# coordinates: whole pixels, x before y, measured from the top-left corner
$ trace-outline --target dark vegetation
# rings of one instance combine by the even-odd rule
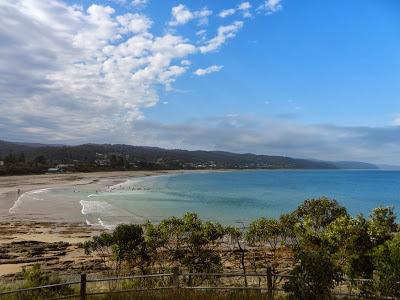
[[[282,255],[289,253],[292,260],[289,274],[293,275],[283,286],[288,295],[294,299],[330,299],[332,290],[344,280],[367,278],[373,280],[357,287],[357,292],[360,296],[367,297],[379,296],[400,297],[400,237],[393,208],[389,207],[380,207],[373,210],[368,219],[361,215],[353,217],[348,214],[346,209],[333,200],[325,198],[307,200],[291,213],[283,215],[278,219],[261,218],[254,221],[246,228],[225,226],[215,222],[204,222],[194,213],[187,213],[182,218],[172,217],[164,220],[158,224],[147,223],[143,225],[130,224],[120,225],[112,232],[106,232],[85,243],[84,247],[87,254],[94,253],[99,256],[112,274],[119,275],[123,272],[147,274],[157,272],[167,272],[177,268],[182,271],[191,272],[221,272],[226,270],[226,265],[236,265],[242,273],[263,271],[267,264],[271,264],[276,272],[281,271]],[[207,279],[200,277],[193,278],[188,276],[187,285],[200,285]],[[248,284],[245,276],[245,286]]]
[[[241,272],[243,280],[239,286],[260,286],[265,284],[250,276],[249,272],[265,272],[265,265],[271,265],[274,273],[290,275],[286,280],[273,283],[286,291],[282,297],[293,299],[332,299],[334,290],[344,282],[354,285],[354,294],[364,298],[385,297],[400,297],[400,234],[393,207],[379,207],[373,210],[368,218],[361,215],[354,217],[349,215],[345,208],[333,200],[323,197],[304,201],[295,211],[283,215],[278,219],[260,218],[252,222],[247,226],[223,226],[217,222],[203,221],[194,213],[187,213],[181,217],[170,217],[157,224],[121,224],[112,231],[104,232],[84,243],[85,252],[96,256],[109,277],[139,274],[168,273],[172,272],[199,273]],[[246,299],[257,299],[257,293],[233,292],[195,292],[183,291],[177,297],[174,291],[159,291],[137,294],[134,299],[164,299],[168,296],[177,299],[240,299],[245,294]],[[214,285],[237,286],[238,280],[224,281],[218,276],[202,276],[184,276],[182,284],[189,286]],[[44,273],[38,265],[24,271],[25,286],[36,286],[56,282]],[[172,285],[171,278],[150,279],[145,282],[141,279],[126,281],[118,287],[123,289],[168,286]],[[128,295],[120,294],[99,299],[130,299]],[[55,290],[56,295],[71,292],[68,290]],[[358,282],[358,278],[371,279],[367,281]],[[109,288],[114,289],[118,286],[111,283]]]
[[[31,144],[25,144],[0,141],[0,161],[4,162],[4,166],[0,166],[0,175],[38,174],[47,172],[49,168],[59,167],[59,171],[84,172],[120,170],[141,170],[206,169],[328,169],[342,168],[343,164],[337,165],[332,162],[315,161],[278,156],[247,154],[240,154],[218,151],[202,151],[170,150],[153,147],[101,144],[89,144],[73,146]],[[365,164],[365,168],[373,168],[373,165]]]

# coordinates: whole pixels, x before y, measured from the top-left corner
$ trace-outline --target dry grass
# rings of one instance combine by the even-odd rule
[[[125,300],[129,299],[142,300],[168,300],[172,299],[177,300],[240,300],[244,299],[249,300],[263,300],[267,299],[267,294],[256,291],[182,291],[169,290],[165,291],[141,292],[113,294],[96,296],[92,296],[88,297],[88,300],[103,300],[107,299],[114,300]],[[277,300],[283,299],[287,299],[283,297],[277,296],[273,298]]]

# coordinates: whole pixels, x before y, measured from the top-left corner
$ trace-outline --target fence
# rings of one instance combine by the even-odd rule
[[[9,291],[0,292],[0,299],[5,296],[17,295],[25,293],[42,291],[48,289],[67,287],[75,285],[79,286],[79,293],[46,298],[49,300],[64,299],[75,299],[86,300],[88,296],[146,291],[169,290],[242,290],[252,290],[264,292],[267,299],[274,299],[274,292],[278,292],[283,291],[282,284],[279,283],[291,277],[291,275],[278,274],[274,274],[271,267],[268,266],[265,273],[180,273],[176,271],[172,273],[165,273],[145,275],[137,275],[121,277],[99,278],[87,278],[87,274],[81,274],[80,280],[42,286]],[[248,277],[256,277],[265,279],[265,283],[262,287],[259,280],[259,286],[201,286],[181,285],[182,278],[187,278],[200,277],[212,277],[216,278],[231,277],[246,277],[246,283]],[[129,289],[109,290],[97,291],[93,292],[88,290],[88,284],[92,284],[104,282],[116,282],[124,280],[145,279],[149,278],[169,278],[171,283],[169,286],[133,288]],[[333,291],[333,296],[359,297],[351,290],[346,292],[338,291]],[[358,282],[364,283],[372,281],[369,279],[352,279],[351,283]]]

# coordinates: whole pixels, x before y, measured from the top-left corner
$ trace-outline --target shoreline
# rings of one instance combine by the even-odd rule
[[[43,264],[50,270],[65,270],[67,265],[74,270],[82,267],[96,269],[96,263],[93,257],[86,256],[79,245],[94,236],[108,229],[96,224],[88,225],[85,221],[85,217],[81,213],[82,208],[80,204],[71,206],[67,211],[65,207],[48,208],[53,212],[57,210],[63,211],[64,216],[75,215],[70,218],[50,217],[43,215],[32,214],[26,215],[12,214],[8,212],[24,194],[40,190],[62,187],[90,187],[106,183],[110,186],[120,184],[130,179],[147,177],[190,173],[194,171],[178,170],[163,171],[126,171],[60,174],[27,175],[0,177],[0,246],[3,251],[18,254],[16,258],[0,259],[0,277],[5,276],[9,278],[21,273],[22,267],[30,265],[36,262]],[[34,259],[25,255],[38,247],[43,249],[43,254]],[[56,253],[47,250],[48,246],[63,249]],[[32,206],[40,205],[40,200]],[[59,203],[64,201],[60,199]],[[203,172],[206,170],[198,170]]]
[[[36,191],[44,190],[54,188],[79,186],[86,187],[91,185],[102,184],[111,186],[122,183],[129,179],[163,175],[188,173],[193,171],[171,170],[163,171],[126,171],[104,172],[82,173],[55,174],[33,175],[9,176],[1,177],[0,184],[0,218],[11,217],[21,220],[41,220],[46,221],[46,217],[42,215],[30,215],[20,216],[9,211],[15,208],[23,196]],[[61,222],[69,221],[64,219]],[[48,221],[58,221],[58,219]],[[79,207],[79,213],[82,210]]]

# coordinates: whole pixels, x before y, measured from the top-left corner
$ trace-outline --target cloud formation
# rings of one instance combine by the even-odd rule
[[[396,126],[400,126],[400,115],[398,115],[394,117],[392,121],[392,125]]]
[[[218,15],[221,18],[226,18],[226,17],[234,15],[237,11],[241,12],[243,17],[247,18],[252,16],[250,10],[252,7],[251,3],[247,1],[241,3],[235,8],[225,9],[221,11]]]
[[[234,14],[235,14],[236,10],[232,8],[230,9],[226,9],[221,11],[218,15],[219,17],[224,18],[225,18]]]
[[[147,5],[148,4],[148,0],[132,0],[132,5],[136,7],[142,7]]]
[[[261,4],[258,9],[260,11],[264,11],[268,14],[272,14],[282,9],[283,7],[281,3],[281,0],[265,0],[264,3]]]
[[[197,45],[182,35],[169,32],[155,36],[151,31],[153,23],[150,17],[140,13],[118,14],[112,7],[93,4],[84,11],[81,7],[68,5],[61,1],[19,0],[5,0],[0,3],[0,43],[7,46],[0,48],[0,84],[1,106],[7,108],[7,114],[0,114],[0,124],[10,130],[25,132],[38,138],[49,137],[59,140],[70,140],[97,135],[102,131],[125,130],[129,131],[131,124],[144,117],[142,109],[156,105],[159,100],[159,88],[164,87],[168,92],[177,78],[187,72],[191,64],[189,57],[216,50],[228,39],[233,38],[243,22],[239,21],[227,26],[221,26],[216,37]],[[181,4],[172,9],[174,23],[183,24],[194,19],[203,20],[212,14],[206,7],[198,11],[191,11]],[[143,0],[129,2],[135,6],[143,6],[148,2]],[[206,31],[200,35],[205,39]]]
[[[225,150],[243,153],[251,152],[260,154],[281,155],[304,158],[312,158],[326,160],[354,160],[395,165],[400,165],[400,126],[391,126],[378,128],[368,127],[349,127],[320,124],[307,125],[279,118],[257,119],[250,116],[243,116],[232,114],[225,117],[190,120],[184,123],[174,124],[165,124],[143,120],[135,124],[137,133],[134,140],[146,145],[154,145],[155,140],[159,146],[171,148],[221,150]]]
[[[378,128],[366,127],[343,127],[327,125],[307,125],[280,119],[257,120],[235,114],[220,118],[195,120],[173,124],[165,124],[144,119],[143,109],[158,104],[160,87],[171,89],[177,78],[190,70],[194,56],[217,51],[229,40],[235,37],[244,25],[244,20],[234,20],[218,27],[216,34],[211,38],[194,42],[173,30],[157,35],[151,32],[154,21],[147,15],[135,12],[119,14],[110,6],[92,5],[85,10],[59,1],[21,0],[0,2],[0,43],[7,46],[0,48],[0,99],[3,112],[0,116],[0,126],[1,138],[12,140],[76,143],[93,142],[113,142],[164,146],[169,148],[214,149],[330,159],[360,159],[373,162],[400,163],[400,118],[394,117],[391,126]],[[192,11],[181,7],[172,18],[180,24],[211,15],[204,10]],[[221,70],[222,66],[218,64],[190,71],[200,76]],[[267,0],[262,7],[269,12],[276,12],[282,8],[279,0]],[[205,37],[211,31],[203,29],[199,35]],[[137,4],[145,5],[147,1],[133,1]],[[242,10],[251,9],[242,2]]]
[[[218,72],[224,67],[220,65],[213,65],[203,69],[204,68],[200,68],[195,71],[194,72],[195,75],[199,76],[203,76],[211,73]]]
[[[202,53],[206,53],[218,50],[226,41],[226,40],[231,39],[235,37],[237,32],[243,27],[244,22],[242,21],[236,21],[232,23],[232,24],[224,26],[220,26],[217,31],[217,35],[213,38],[207,41],[206,41],[205,45],[199,48]]]
[[[207,9],[208,8],[204,8],[198,11],[192,11],[184,5],[180,4],[172,8],[172,20],[169,22],[170,26],[174,26],[183,25],[194,19],[198,19],[200,25],[204,25],[208,23],[208,18],[212,13],[212,11]]]

